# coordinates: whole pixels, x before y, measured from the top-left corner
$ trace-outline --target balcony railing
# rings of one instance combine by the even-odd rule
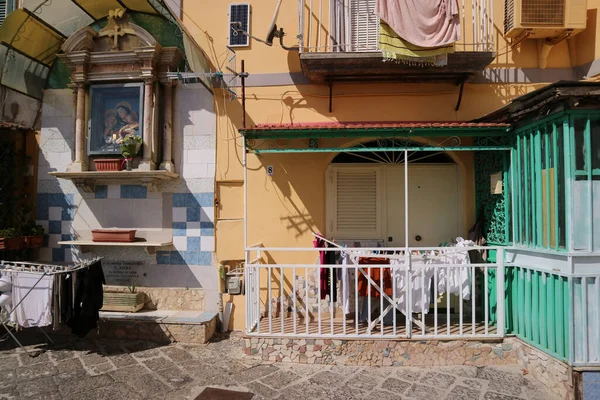
[[[468,263],[469,251],[477,251],[485,248],[442,247],[434,248],[384,249],[386,254],[382,254],[382,249],[344,248],[348,261],[345,265],[329,264],[285,263],[286,259],[316,258],[320,251],[341,251],[335,248],[321,249],[291,248],[252,248],[247,250],[248,263],[245,270],[247,334],[262,336],[349,338],[459,338],[504,337],[504,248],[488,247],[484,250],[497,250],[497,263]],[[387,264],[363,264],[360,254],[389,260]],[[330,277],[328,290],[322,289],[324,274]],[[285,262],[273,263],[274,258]]]
[[[299,0],[299,44],[301,53],[316,52],[320,53],[333,52],[378,52],[379,19],[375,13],[375,0]],[[495,37],[493,0],[454,0],[459,2],[460,22],[460,39],[456,44],[456,52],[495,52]]]

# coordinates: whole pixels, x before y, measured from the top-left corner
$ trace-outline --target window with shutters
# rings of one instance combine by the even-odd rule
[[[358,239],[378,239],[382,237],[382,215],[381,193],[382,189],[381,176],[381,169],[377,167],[366,167],[345,166],[341,167],[331,167],[328,172],[327,199],[328,206],[327,221],[328,225],[327,229],[328,236],[337,238]]]
[[[351,51],[359,52],[362,51],[377,51],[378,47],[379,27],[379,19],[375,13],[376,0],[350,0],[350,13]]]
[[[0,0],[0,26],[2,25],[5,19],[8,14],[8,0]]]

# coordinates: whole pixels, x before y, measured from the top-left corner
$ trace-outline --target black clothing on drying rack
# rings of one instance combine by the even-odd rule
[[[60,324],[66,324],[72,319],[73,315],[73,311],[74,299],[73,294],[74,290],[74,273],[60,275],[61,282],[59,286],[61,291],[60,294]]]
[[[76,274],[76,279],[74,305],[72,312],[72,317],[67,322],[72,329],[72,333],[77,335],[82,338],[86,336],[89,331],[97,328],[97,323],[99,319],[99,311],[103,305],[103,284],[105,284],[105,279],[100,260],[88,267],[77,271]]]

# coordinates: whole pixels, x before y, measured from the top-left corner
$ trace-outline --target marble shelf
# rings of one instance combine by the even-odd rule
[[[99,183],[110,183],[115,184],[119,183],[130,184],[140,184],[147,187],[151,191],[159,191],[158,187],[161,182],[175,179],[180,176],[176,173],[164,170],[135,170],[131,171],[93,171],[71,172],[49,172],[49,175],[54,176],[58,178],[71,180],[76,186],[85,192],[92,193],[95,191],[95,185]]]

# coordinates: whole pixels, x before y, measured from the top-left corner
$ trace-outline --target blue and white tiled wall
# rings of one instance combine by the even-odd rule
[[[142,185],[96,185],[94,193],[86,193],[77,189],[70,180],[57,179],[47,174],[51,171],[66,171],[73,160],[74,139],[73,130],[73,96],[71,90],[49,90],[45,93],[40,140],[40,152],[36,217],[38,224],[43,226],[48,236],[47,247],[41,249],[40,258],[44,261],[70,261],[79,255],[79,248],[72,246],[59,245],[58,242],[81,237],[90,238],[92,229],[118,227],[138,229],[138,235],[163,239],[174,242],[170,247],[157,248],[156,255],[147,255],[143,249],[93,247],[94,254],[105,252],[115,259],[122,256],[145,261],[150,271],[167,267],[171,269],[169,274],[160,273],[153,281],[159,281],[161,286],[175,286],[167,282],[176,271],[183,271],[181,276],[173,282],[183,283],[189,275],[198,279],[201,288],[219,290],[212,256],[215,249],[214,228],[214,188],[216,136],[216,123],[212,96],[202,85],[187,85],[176,89],[173,149],[176,172],[180,175],[179,179],[162,183],[158,192],[152,192]]]
[[[583,393],[582,400],[600,400],[600,371],[587,371],[582,373],[583,375],[583,386],[582,384]]]
[[[157,264],[189,264],[212,265],[212,252],[214,252],[214,219],[213,192],[206,193],[173,193],[173,245],[176,251],[157,251]]]
[[[60,241],[73,240],[72,223],[74,219],[75,212],[74,201],[74,194],[52,193],[38,193],[36,203],[36,223],[42,226],[47,236],[47,247],[42,250],[42,257],[50,261],[71,261],[70,254],[66,255],[71,251],[66,251],[67,247],[57,243]]]
[[[139,185],[97,185],[94,193],[88,198],[83,198],[78,194],[50,193],[40,193],[37,197],[36,219],[38,224],[43,226],[48,236],[48,250],[43,249],[43,254],[48,261],[72,261],[72,246],[58,244],[59,241],[73,240],[82,233],[81,227],[86,237],[90,230],[95,228],[122,227],[139,228],[143,225],[156,228],[157,225],[167,228],[166,223],[170,223],[172,228],[173,250],[157,250],[156,263],[160,265],[211,265],[214,248],[214,218],[213,193],[166,193],[165,196],[172,196],[172,221],[164,221],[160,218],[162,213],[162,199],[155,198],[163,194],[148,192],[146,187]],[[120,199],[108,206],[103,208],[101,200],[109,200]],[[119,209],[112,209],[111,205],[117,205]],[[93,215],[84,215],[87,210]],[[74,197],[78,198],[77,204]]]

